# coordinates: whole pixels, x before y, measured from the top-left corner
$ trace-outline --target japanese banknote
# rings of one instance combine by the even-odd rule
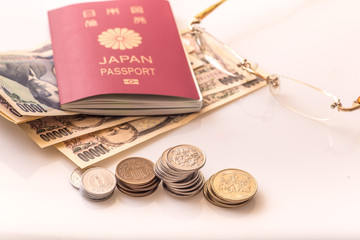
[[[252,92],[266,85],[264,80],[235,67],[230,67],[231,74],[223,71],[207,61],[200,52],[194,48],[191,39],[184,38],[187,51],[201,92],[203,96],[203,107],[201,111],[189,114],[143,117],[120,117],[77,115],[73,113],[62,111],[59,106],[59,101],[51,45],[47,43],[33,50],[12,52],[0,54],[0,116],[19,125],[33,141],[41,147],[54,146],[81,168],[89,166],[168,131],[186,124],[197,117],[214,109]]]

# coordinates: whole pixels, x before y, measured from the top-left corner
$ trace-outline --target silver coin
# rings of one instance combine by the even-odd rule
[[[167,154],[167,163],[171,169],[181,171],[194,171],[198,170],[202,167],[203,167],[206,161],[206,158],[204,153],[198,148],[194,146],[190,145],[179,145],[170,149]]]
[[[179,194],[183,194],[187,195],[191,194],[190,195],[195,192],[198,192],[198,190],[203,188],[205,181],[204,182],[204,177],[203,177],[193,184],[193,185],[186,188],[172,188],[171,186],[167,185],[168,189],[169,189],[173,192]]]
[[[155,175],[161,179],[164,179],[162,178],[166,177],[166,175],[163,171],[159,166],[158,162],[154,165],[154,169]]]
[[[112,197],[112,196],[114,192],[114,191],[109,194],[109,195],[104,198],[100,198],[98,199],[89,197],[89,196],[84,193],[85,192],[80,191],[82,196],[86,199],[89,200],[96,202],[99,202],[104,201]]]
[[[163,159],[161,159],[155,164],[156,166],[154,170],[155,171],[158,173],[159,177],[166,181],[176,182],[181,181],[185,179],[190,175],[193,173],[187,173],[185,174],[180,172],[176,172],[169,168]]]
[[[82,175],[80,183],[80,191],[89,198],[98,200],[107,198],[108,196],[112,194],[116,186],[116,179],[114,174],[110,171],[104,168],[98,167],[94,167],[96,168],[91,168],[84,172]]]
[[[169,174],[171,175],[175,175],[175,176],[179,174],[179,171],[171,169],[168,164],[167,161],[168,161],[167,159],[167,155],[170,149],[169,149],[165,151],[162,155],[159,162],[159,168],[160,168],[165,171]],[[181,174],[181,171],[180,172]]]
[[[166,182],[166,184],[170,187],[174,189],[178,189],[180,191],[188,191],[196,186],[203,181],[204,181],[204,177],[202,173],[198,171],[194,178],[184,181],[179,184],[178,183]]]
[[[186,178],[180,181],[174,182],[173,183],[173,184],[178,186],[179,187],[185,187],[189,185],[191,185],[195,182],[199,180],[201,173],[200,171],[197,171],[195,172]]]
[[[201,177],[198,181],[191,186],[190,186],[186,188],[176,188],[177,192],[182,193],[186,193],[197,192],[198,190],[203,188],[205,181],[204,177]]]
[[[205,155],[200,149],[190,145],[178,145],[165,151],[154,165],[154,171],[158,178],[162,180],[163,187],[168,193],[177,197],[185,198],[194,196],[201,191],[205,182],[204,175],[198,170],[204,166],[206,160]]]
[[[163,168],[159,166],[158,162],[157,162],[154,167],[154,171],[157,176],[161,179],[165,181],[181,181],[183,178],[168,172],[167,169],[163,169]]]
[[[197,190],[193,192],[184,194],[185,193],[180,193],[174,192],[166,186],[166,185],[163,181],[162,185],[163,183],[163,188],[166,192],[175,197],[180,198],[189,198],[195,196],[201,192],[202,190],[202,188],[200,188]]]
[[[77,189],[81,188],[80,187],[81,177],[83,173],[87,170],[87,168],[83,169],[79,168],[77,168],[71,173],[70,178],[70,182],[73,187]]]
[[[186,195],[182,195],[175,193],[168,188],[164,182],[161,184],[163,184],[163,188],[165,191],[166,192],[170,195],[177,198],[188,198],[190,197]]]

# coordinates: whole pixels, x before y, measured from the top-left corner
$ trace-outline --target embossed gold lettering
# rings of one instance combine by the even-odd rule
[[[142,64],[146,63],[153,64],[153,60],[151,56],[146,56],[124,55],[119,55],[118,57],[114,56],[107,57],[105,56],[102,57],[101,61],[99,61],[99,65],[111,64],[116,63],[116,64],[123,63],[142,63]]]
[[[119,67],[121,68],[115,67],[117,68],[100,68],[100,74],[101,76],[105,76],[126,75],[136,75],[141,76],[139,75],[154,76],[155,74],[155,68],[139,68],[125,67]]]

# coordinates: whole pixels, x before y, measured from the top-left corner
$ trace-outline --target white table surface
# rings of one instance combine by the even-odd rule
[[[208,161],[202,170],[207,178],[223,168],[239,168],[251,173],[258,181],[259,189],[252,202],[238,209],[224,209],[211,205],[201,194],[188,200],[179,200],[170,196],[161,188],[150,197],[139,199],[129,197],[117,191],[111,199],[105,202],[96,203],[85,200],[69,183],[69,175],[76,166],[55,148],[40,149],[20,128],[0,117],[0,239],[341,239],[360,239],[360,113],[338,113],[336,118],[326,123],[320,123],[300,116],[284,108],[273,99],[266,87],[254,93],[207,114],[186,125],[108,159],[99,165],[114,171],[117,164],[121,159],[132,156],[140,156],[156,161],[162,152],[169,147],[184,143],[196,145],[205,151]],[[208,31],[269,72],[280,73],[311,83],[333,93],[349,104],[360,94],[360,46],[360,1],[355,0],[337,1],[328,0],[318,1],[255,0],[249,1],[229,0],[202,23]],[[0,2],[0,51],[17,50],[31,48],[49,38],[47,23],[47,10],[77,2],[72,0],[54,1],[42,0],[13,0]],[[192,16],[215,1],[193,0],[170,0],[179,28],[184,28]]]

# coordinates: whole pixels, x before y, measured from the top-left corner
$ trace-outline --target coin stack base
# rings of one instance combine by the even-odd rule
[[[201,192],[205,182],[205,178],[199,169],[204,166],[206,159],[205,155],[199,148],[189,145],[179,145],[172,148],[167,149],[156,163],[154,167],[154,172],[163,182],[163,187],[166,192],[173,196],[181,198],[186,198],[194,196]]]
[[[108,170],[104,168],[98,167],[93,167],[95,168],[90,168],[84,172],[81,176],[79,191],[86,199],[94,201],[103,201],[109,199],[113,195],[116,184],[116,180],[114,174]]]
[[[255,194],[257,190],[257,184],[255,178],[248,173],[242,170],[238,169],[225,169],[211,176],[209,180],[205,184],[203,189],[203,193],[206,199],[211,203],[217,206],[226,208],[230,208],[239,207],[249,203]]]
[[[119,191],[133,197],[145,197],[150,195],[156,191],[161,180],[156,176],[153,170],[154,163],[149,160],[144,158],[137,157],[131,157],[123,160],[117,165],[115,173],[117,183],[117,187]]]

